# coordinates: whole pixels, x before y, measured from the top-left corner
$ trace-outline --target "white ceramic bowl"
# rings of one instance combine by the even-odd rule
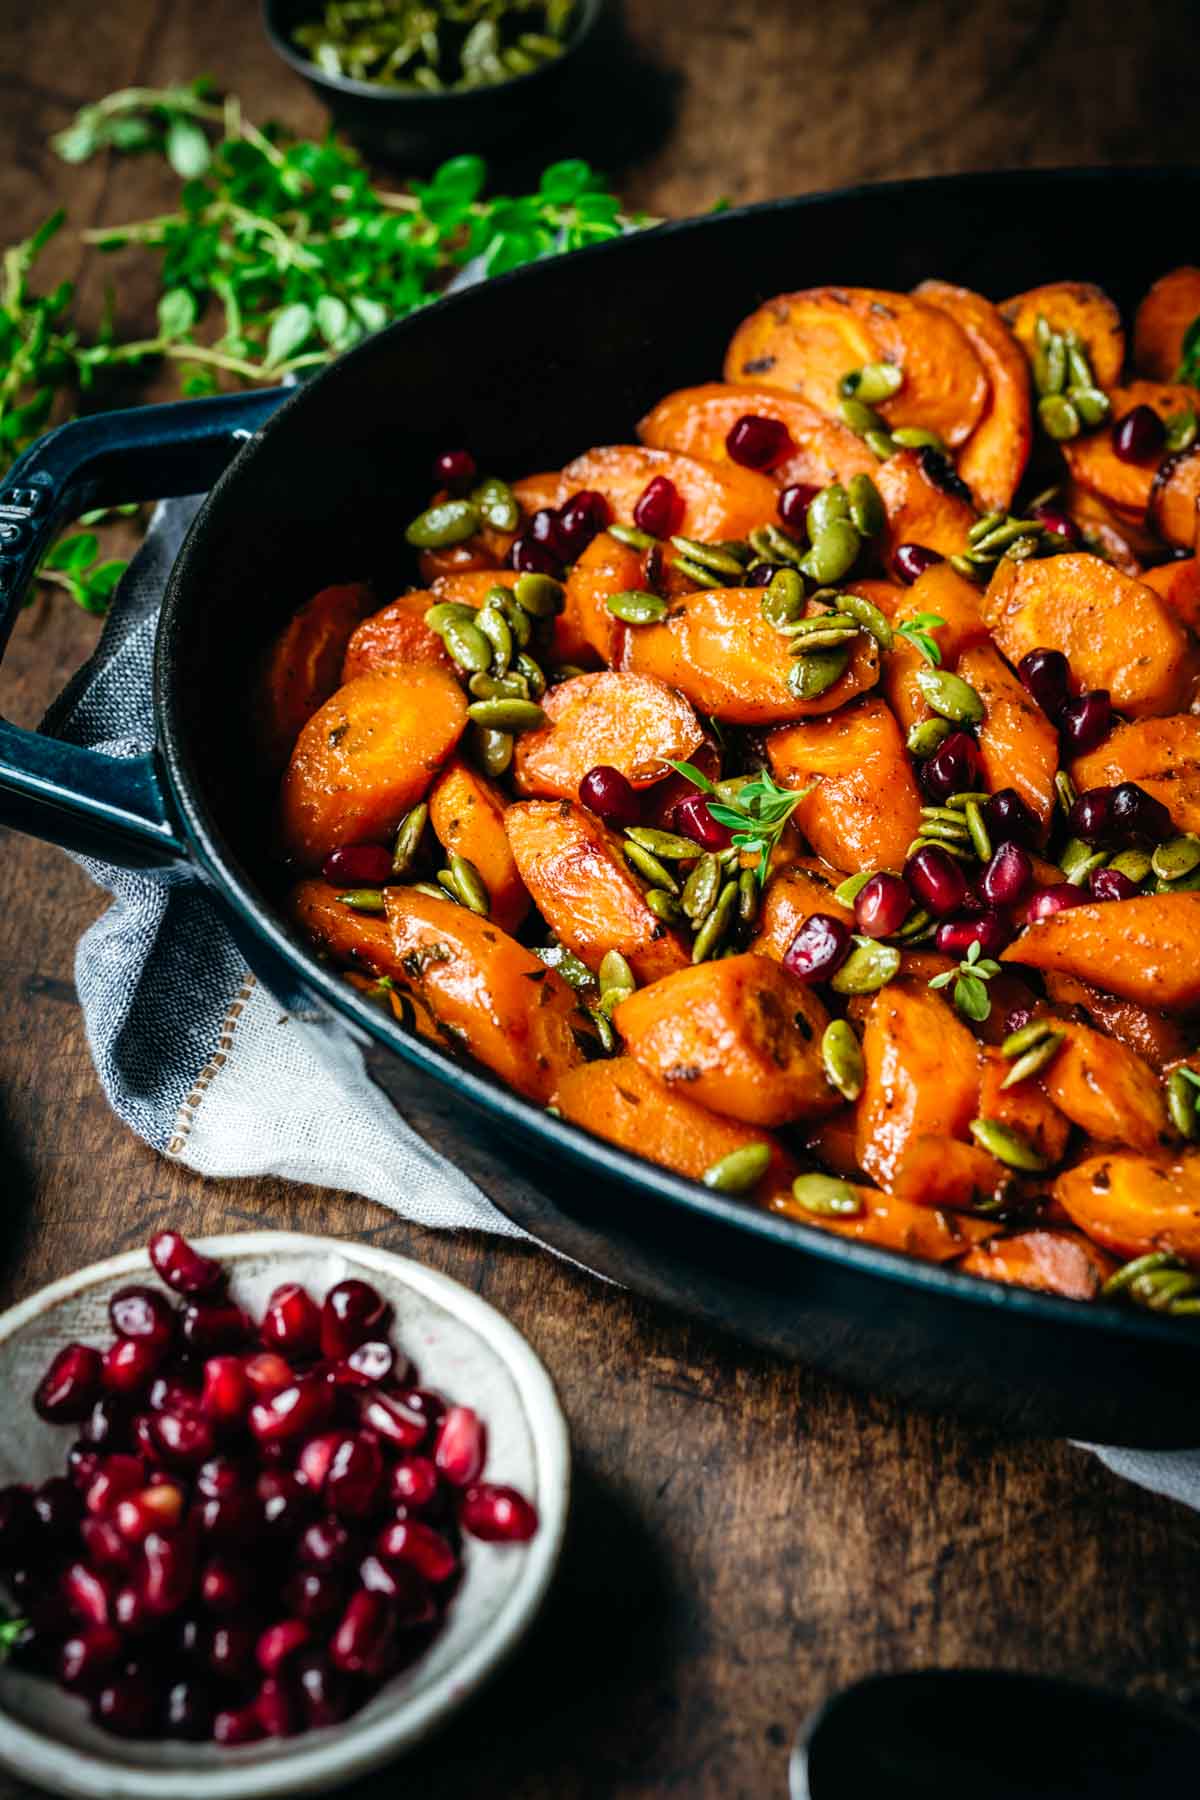
[[[200,1241],[200,1247],[229,1268],[233,1295],[258,1317],[269,1292],[283,1280],[301,1280],[319,1300],[334,1283],[353,1275],[373,1283],[395,1306],[394,1340],[414,1359],[422,1383],[477,1407],[488,1428],[487,1480],[512,1484],[536,1502],[540,1529],[526,1545],[494,1545],[464,1538],[464,1574],[443,1628],[425,1655],[381,1689],[361,1711],[339,1727],[235,1749],[179,1743],[125,1742],[92,1726],[83,1703],[45,1680],[10,1668],[0,1669],[0,1766],[53,1792],[97,1800],[245,1800],[326,1790],[379,1765],[427,1735],[467,1699],[513,1650],[539,1610],[558,1561],[568,1509],[570,1462],[568,1431],[549,1376],[526,1341],[498,1312],[460,1284],[409,1259],[366,1245],[266,1230]],[[72,1429],[45,1425],[30,1408],[32,1390],[55,1351],[72,1338],[99,1344],[111,1336],[105,1309],[112,1291],[149,1275],[148,1256],[141,1250],[102,1262],[52,1285],[0,1316],[0,1484],[60,1474]]]

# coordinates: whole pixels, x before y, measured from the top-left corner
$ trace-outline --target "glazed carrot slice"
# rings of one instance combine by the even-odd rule
[[[972,1248],[961,1263],[962,1271],[1004,1284],[1015,1285],[1080,1301],[1094,1300],[1118,1265],[1084,1234],[1065,1228],[1049,1229],[1041,1228],[1004,1236],[998,1236]]]
[[[1118,382],[1125,358],[1125,338],[1119,310],[1101,288],[1089,283],[1055,282],[1034,288],[1000,303],[999,311],[1022,345],[1029,360],[1033,360],[1037,319],[1041,315],[1055,332],[1074,331],[1083,342],[1096,384],[1106,392]]]
[[[896,1177],[895,1197],[918,1205],[966,1212],[1000,1200],[1012,1181],[1011,1172],[979,1147],[944,1135],[929,1134],[916,1137],[907,1146]]]
[[[976,1112],[979,1083],[979,1049],[968,1028],[938,994],[910,982],[895,980],[876,994],[867,1015],[862,1047],[867,1079],[858,1106],[857,1143],[860,1166],[883,1188],[892,1192],[911,1143],[928,1134],[966,1139],[968,1127]]]
[[[742,538],[756,525],[775,520],[778,495],[775,483],[766,476],[732,463],[716,464],[676,452],[635,445],[594,448],[565,467],[561,478],[563,493],[584,489],[598,491],[606,497],[618,522],[631,524],[635,506],[650,481],[659,476],[671,481],[684,505],[680,532],[706,542]]]
[[[857,1160],[856,1127],[856,1114],[854,1106],[846,1105],[808,1129],[805,1146],[825,1169],[840,1177],[858,1183],[864,1179]]]
[[[963,1256],[972,1245],[994,1234],[994,1224],[960,1213],[918,1203],[859,1184],[856,1189],[863,1211],[851,1218],[826,1218],[806,1211],[790,1194],[781,1194],[768,1202],[769,1210],[807,1224],[853,1240],[903,1252],[924,1260],[943,1263]]]
[[[796,789],[817,781],[811,793],[800,801],[792,817],[823,861],[842,871],[901,869],[921,823],[921,798],[896,720],[883,700],[869,698],[822,719],[812,719],[771,733],[766,744],[773,774],[783,785]]]
[[[1058,1110],[1095,1140],[1127,1145],[1145,1154],[1158,1150],[1171,1136],[1161,1085],[1153,1071],[1132,1049],[1071,1019],[1059,1023],[1067,1038],[1039,1080],[1046,1094]]]
[[[513,763],[514,781],[520,794],[577,799],[580,779],[597,764],[615,767],[637,788],[648,787],[668,773],[668,763],[687,760],[704,740],[704,733],[688,700],[665,683],[647,674],[606,671],[573,677],[548,690],[542,702],[548,723],[518,736]]]
[[[354,630],[372,605],[370,590],[362,583],[326,587],[311,598],[290,619],[270,648],[258,687],[255,727],[264,758],[276,771],[283,768],[304,725],[338,687],[343,654]]]
[[[762,616],[762,589],[717,588],[697,591],[677,600],[662,623],[630,628],[624,637],[623,668],[656,678],[677,689],[699,709],[726,723],[742,725],[770,724],[833,712],[878,682],[880,664],[877,643],[864,632],[852,641],[849,662],[843,674],[825,692],[804,701],[794,697],[787,681],[794,664],[789,639]]]
[[[824,1075],[820,1042],[829,1016],[816,996],[774,961],[755,954],[741,954],[688,967],[635,992],[615,1009],[614,1022],[630,1056],[669,1086],[685,1084],[690,1096],[708,1108],[747,1124],[774,1127],[831,1112],[840,1101]]]
[[[568,630],[608,665],[618,663],[625,627],[608,609],[607,600],[617,593],[646,588],[642,554],[603,531],[594,538],[570,570],[566,584],[565,620]]]
[[[591,813],[566,801],[529,801],[507,808],[505,826],[518,871],[536,906],[558,939],[595,973],[608,950],[624,954],[639,982],[651,982],[691,964],[690,951],[679,934],[661,922],[646,904],[643,891],[622,854],[620,840]]]
[[[490,569],[467,571],[440,576],[431,585],[432,603],[447,602],[470,606],[477,609],[483,605],[491,589],[496,586],[512,588],[519,578],[518,572],[510,569]]]
[[[1145,520],[1161,458],[1146,462],[1132,462],[1118,458],[1113,447],[1113,434],[1121,420],[1136,407],[1147,406],[1164,420],[1196,404],[1196,390],[1184,386],[1138,380],[1110,391],[1111,420],[1106,426],[1063,443],[1061,447],[1074,482],[1140,523]]]
[[[339,689],[309,721],[301,733],[284,776],[280,796],[280,821],[283,846],[288,858],[300,868],[316,868],[330,851],[344,844],[388,841],[405,812],[423,797],[437,771],[452,754],[467,723],[466,700],[456,680],[441,669],[419,665],[408,668],[391,668],[363,675]]]
[[[1064,487],[1063,508],[1082,530],[1084,547],[1102,556],[1122,573],[1141,578],[1144,565],[1162,553],[1161,541],[1143,524],[1130,515],[1121,514],[1097,495],[1068,480]]]
[[[873,453],[848,427],[802,399],[763,387],[711,383],[666,395],[638,425],[638,437],[649,446],[681,452],[717,464],[730,462],[725,440],[733,426],[746,414],[778,420],[787,427],[793,448],[789,455],[768,472],[780,488],[794,483],[822,487],[837,481],[846,484],[858,472],[874,477],[878,465]]]
[[[308,878],[297,883],[288,891],[286,912],[322,954],[345,968],[356,970],[373,979],[399,974],[393,941],[385,919],[377,914],[363,914],[346,905],[340,898],[341,889],[320,879]]]
[[[763,305],[737,328],[727,352],[724,371],[727,382],[760,384],[797,394],[823,412],[838,417],[841,378],[869,363],[887,361],[902,369],[904,380],[896,394],[877,408],[891,427],[916,426],[932,430],[950,447],[962,443],[978,424],[988,399],[988,381],[978,357],[960,326],[942,311],[908,295],[870,288],[821,287],[779,296]]]
[[[753,947],[758,954],[781,960],[804,922],[815,913],[824,913],[853,926],[853,913],[833,897],[841,873],[810,859],[795,862],[781,868],[769,878],[760,910]]]
[[[1191,891],[1138,896],[1121,902],[1073,907],[1027,927],[1019,939],[1002,953],[1001,960],[1039,969],[1061,971],[1133,1001],[1151,1011],[1186,1011],[1200,1004],[1200,895]]]
[[[990,391],[985,413],[957,455],[957,471],[970,488],[981,511],[1009,511],[1027,464],[1032,444],[1032,422],[1029,371],[1025,356],[994,304],[972,290],[939,280],[926,280],[913,289],[914,297],[947,313],[962,329],[985,370]]]
[[[443,849],[465,856],[477,869],[490,898],[490,917],[506,932],[515,932],[529,913],[530,902],[513,858],[504,823],[506,796],[494,783],[459,759],[454,759],[435,780],[428,797],[430,824]]]
[[[679,1174],[698,1180],[714,1165],[737,1150],[759,1144],[767,1146],[771,1159],[754,1195],[765,1200],[788,1193],[798,1167],[785,1149],[766,1132],[716,1115],[677,1088],[666,1085],[630,1057],[588,1063],[569,1072],[561,1082],[554,1102],[562,1117],[600,1137]]]
[[[425,613],[436,601],[433,592],[419,590],[398,597],[357,627],[347,645],[341,673],[343,683],[370,672],[398,664],[426,664],[451,671],[454,666],[440,637],[425,624]]]
[[[1092,985],[1057,971],[1047,971],[1043,978],[1046,993],[1051,1002],[1121,1043],[1137,1054],[1154,1069],[1160,1071],[1186,1054],[1191,1041],[1180,1022],[1161,1012],[1152,1012],[1130,1000],[1106,992]]]
[[[1195,635],[1200,635],[1200,557],[1192,556],[1179,560],[1171,561],[1145,571],[1140,579],[1158,593],[1169,611]]]
[[[985,595],[985,614],[998,647],[1014,667],[1029,650],[1040,647],[1060,649],[1066,656],[1076,681],[1084,687],[1109,689],[1115,709],[1133,717],[1159,716],[1180,710],[1189,694],[1193,661],[1186,632],[1154,591],[1088,553],[1069,553],[1017,563],[1006,557],[998,565]]]
[[[901,624],[927,612],[944,620],[933,632],[941,652],[944,666],[953,668],[964,652],[989,640],[989,631],[983,615],[983,598],[980,590],[960,575],[945,561],[925,570],[905,593],[893,616],[895,624]]]
[[[957,479],[947,462],[930,450],[901,450],[878,466],[875,481],[888,514],[888,526],[879,541],[879,552],[887,567],[900,544],[918,544],[946,557],[962,552],[967,546],[967,535],[977,516],[968,498],[945,484]]]
[[[1200,1266],[1200,1152],[1187,1152],[1175,1159],[1161,1154],[1154,1157],[1110,1150],[1089,1158],[1057,1177],[1055,1197],[1078,1227],[1119,1257],[1132,1258],[1158,1251],[1173,1253]]]
[[[1015,1130],[1029,1142],[1049,1167],[1060,1163],[1066,1151],[1070,1136],[1070,1121],[1052,1102],[1035,1079],[1026,1079],[1010,1087],[1003,1086],[1014,1066],[996,1048],[988,1048],[982,1052],[978,1117],[997,1121]]]
[[[1056,799],[1054,782],[1058,767],[1058,733],[1005,662],[990,645],[980,645],[965,652],[958,660],[956,672],[976,690],[984,704],[985,716],[978,728],[978,741],[985,782],[990,792],[1012,786],[1046,827],[1052,816]]]
[[[1079,791],[1133,780],[1167,807],[1177,831],[1200,833],[1200,718],[1190,713],[1179,713],[1166,718],[1145,719],[1117,726],[1097,749],[1073,761],[1071,768],[1072,777]]]
[[[1181,266],[1160,277],[1151,287],[1139,305],[1135,318],[1133,337],[1133,358],[1139,374],[1151,381],[1175,382],[1181,360],[1185,334],[1200,314],[1200,267]]]
[[[1178,547],[1192,549],[1197,546],[1198,522],[1200,515],[1200,445],[1163,461],[1159,468],[1152,487],[1148,516],[1151,526],[1168,543]]]

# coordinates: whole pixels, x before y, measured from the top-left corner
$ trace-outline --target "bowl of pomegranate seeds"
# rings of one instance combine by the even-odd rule
[[[0,1765],[55,1792],[117,1800],[217,1800],[326,1790],[400,1753],[460,1706],[516,1645],[538,1610],[556,1568],[568,1508],[570,1451],[566,1425],[548,1375],[523,1337],[484,1301],[447,1277],[381,1249],[280,1232],[251,1233],[194,1244],[163,1230],[145,1251],[119,1256],[58,1282],[0,1316],[0,1390],[6,1402],[0,1454]]]

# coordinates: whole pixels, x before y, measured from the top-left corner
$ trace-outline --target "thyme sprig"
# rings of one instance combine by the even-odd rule
[[[693,764],[686,762],[672,762],[669,766],[710,797],[709,810],[714,820],[732,830],[734,846],[758,855],[756,874],[760,886],[765,885],[769,869],[771,853],[796,807],[813,790],[814,782],[797,791],[778,786],[766,769],[739,785],[735,792],[726,786],[725,795]]]
[[[943,662],[941,648],[932,634],[946,625],[945,617],[931,612],[916,614],[911,620],[902,622],[895,627],[896,631],[913,643],[929,666],[938,667]]]
[[[1001,972],[1001,965],[993,960],[981,957],[979,940],[971,943],[965,956],[956,967],[932,978],[929,983],[930,989],[939,990],[954,982],[953,1000],[957,1009],[967,1017],[977,1022],[984,1022],[990,1017],[992,1001],[986,984]]]

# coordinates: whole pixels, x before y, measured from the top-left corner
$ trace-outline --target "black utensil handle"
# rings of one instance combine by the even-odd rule
[[[70,422],[47,434],[24,454],[0,486],[0,659],[42,559],[62,526],[90,509],[203,492],[290,392],[277,389],[114,412]],[[117,758],[55,740],[0,719],[0,822],[57,844],[130,867],[167,863],[187,854],[183,838],[172,817],[154,757]]]

